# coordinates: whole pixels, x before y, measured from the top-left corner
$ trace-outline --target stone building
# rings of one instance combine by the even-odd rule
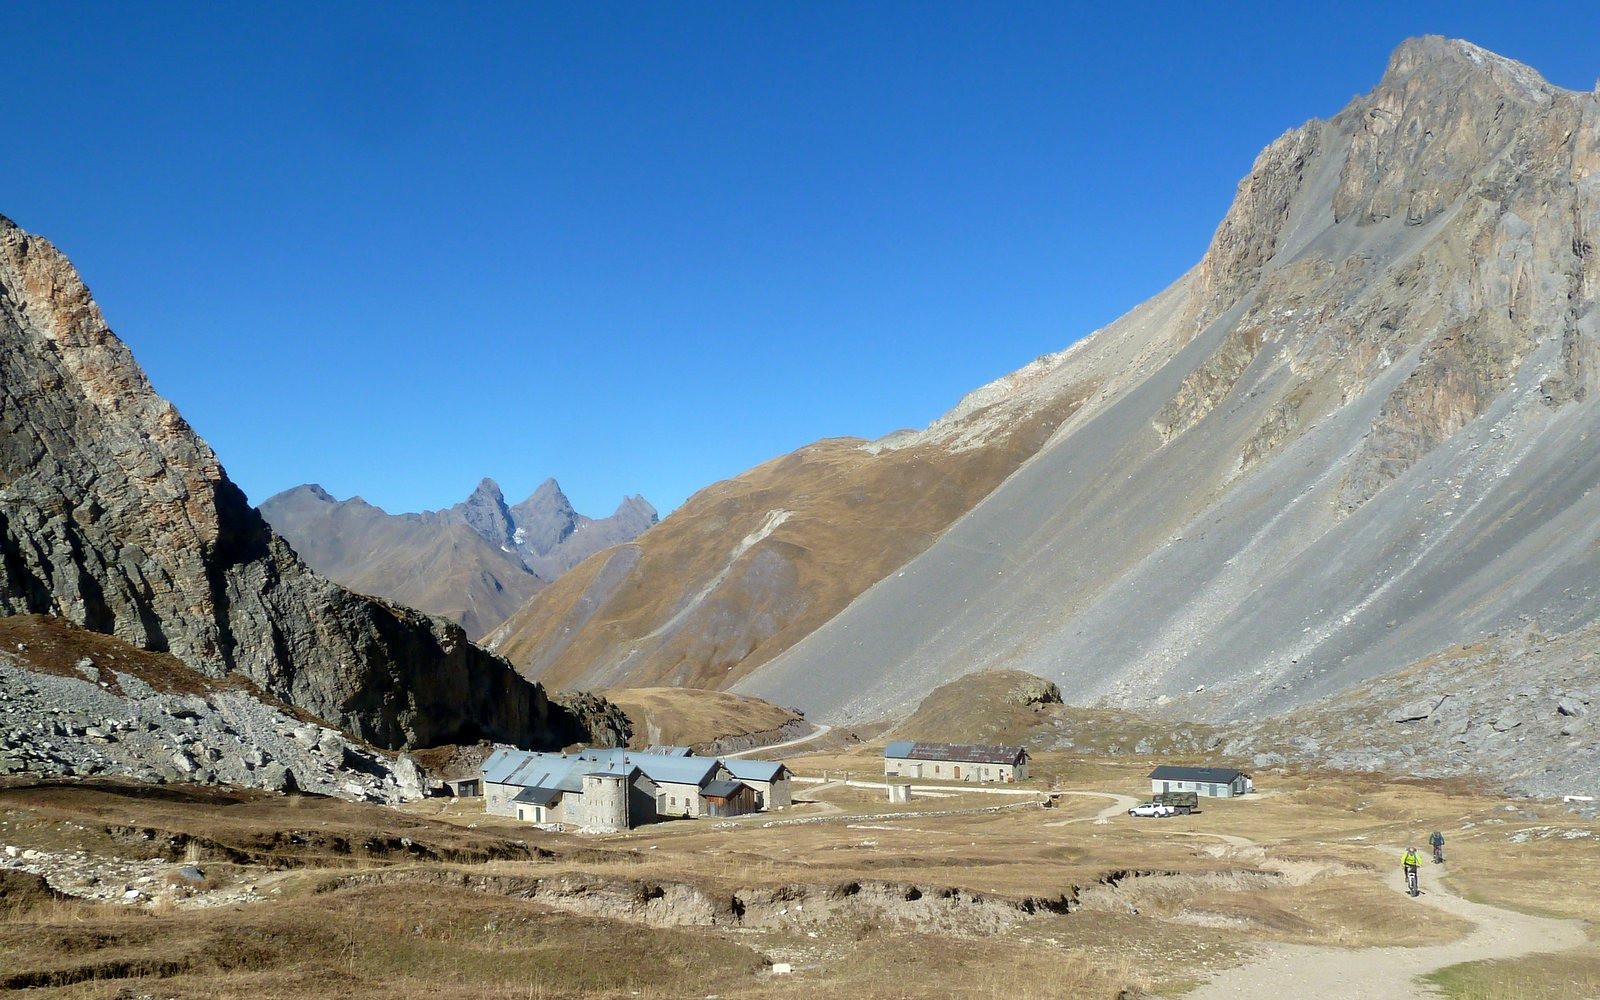
[[[752,788],[756,796],[756,808],[762,811],[789,807],[792,803],[792,772],[780,762],[731,758],[722,761],[733,777]]]
[[[885,777],[978,782],[1011,782],[1025,780],[1028,776],[1029,755],[1022,747],[951,744],[905,741],[892,741],[885,747]]]
[[[759,761],[725,761],[678,752],[656,753],[609,749],[588,750],[569,754],[541,753],[501,747],[482,764],[482,784],[486,812],[532,823],[570,825],[597,832],[622,830],[668,818],[727,817],[790,805],[790,772],[781,764]]]

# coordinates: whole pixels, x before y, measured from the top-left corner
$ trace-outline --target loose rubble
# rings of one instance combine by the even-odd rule
[[[216,690],[204,695],[161,693],[133,674],[101,669],[86,657],[77,666],[78,678],[28,671],[8,654],[0,654],[0,773],[61,777],[124,777],[151,783],[224,784],[279,792],[302,791],[360,801],[395,803],[423,797],[423,776],[409,756],[392,757],[356,743],[337,730],[301,720],[240,690]]]

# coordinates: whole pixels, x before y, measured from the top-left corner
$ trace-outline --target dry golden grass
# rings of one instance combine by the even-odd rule
[[[531,903],[451,889],[410,887],[371,887],[289,899],[272,904],[156,914],[107,905],[91,920],[80,911],[65,919],[53,910],[0,925],[0,951],[8,958],[0,989],[91,984],[103,979],[160,978],[164,997],[474,997],[486,995],[611,996],[646,988],[667,996],[743,982],[765,966],[759,956],[744,947],[683,931],[617,925],[613,922],[550,912]]]
[[[652,744],[669,744],[695,747],[727,737],[770,732],[801,718],[798,713],[757,698],[723,692],[670,688],[623,688],[602,692],[606,697],[621,708],[632,723],[633,735],[632,745],[637,748]]]
[[[91,782],[10,780],[0,783],[0,808],[14,816],[13,825],[32,847],[59,851],[80,849],[106,855],[259,865],[271,868],[351,865],[367,860],[480,861],[498,857],[527,857],[531,852],[526,843],[400,812],[311,795],[280,796],[244,790],[182,786],[157,786],[111,780]]]
[[[1477,962],[1454,966],[1424,977],[1450,1000],[1569,1000],[1600,997],[1600,948],[1591,947],[1564,953],[1528,956],[1519,959]]]
[[[1592,918],[1600,874],[1591,837],[1597,828],[1551,806],[1515,813],[1465,785],[1306,772],[1257,775],[1265,794],[1247,800],[1206,802],[1203,813],[1175,820],[1092,819],[1110,800],[1071,795],[1057,807],[936,817],[952,800],[923,799],[893,818],[873,790],[832,788],[821,795],[828,806],[801,806],[784,816],[821,815],[826,823],[766,826],[773,817],[665,823],[610,838],[549,834],[479,812],[477,803],[420,803],[403,812],[309,798],[143,795],[88,785],[0,790],[0,818],[10,842],[128,855],[135,843],[178,864],[190,853],[106,833],[107,826],[199,833],[264,855],[257,861],[204,864],[225,885],[252,880],[266,902],[199,913],[179,903],[159,912],[42,899],[0,920],[0,954],[17,955],[28,982],[159,974],[161,996],[603,996],[607,995],[769,997],[823,989],[851,997],[1114,996],[1120,989],[1173,992],[1243,958],[1250,943],[1276,941],[1355,947],[1438,942],[1458,938],[1466,925],[1381,884],[1398,876],[1396,848],[1440,827],[1450,839],[1450,885],[1481,900]],[[820,892],[851,883],[890,883],[999,901],[933,911],[899,910],[892,892],[820,916],[662,930],[641,923],[549,909],[540,902],[435,886],[455,873],[501,876],[502,892],[555,878],[618,901],[688,884],[725,901],[738,891]],[[1461,996],[1489,996],[1539,974],[1583,985],[1593,959],[1589,952],[1450,970]],[[1045,754],[1038,769],[1071,788],[1140,795],[1148,762]],[[880,765],[873,749],[801,759],[801,772],[826,764],[867,774]],[[1022,913],[1020,901],[1074,896],[1081,904],[1072,914]],[[68,995],[113,996],[111,985],[86,981],[65,989]],[[388,849],[401,835],[436,852],[434,858]],[[761,958],[794,963],[795,976],[772,977]],[[348,876],[363,867],[383,876],[385,885],[351,883]],[[381,849],[333,850],[360,832]],[[954,803],[988,805],[1000,798],[966,790]],[[315,842],[295,843],[285,832],[320,833]]]

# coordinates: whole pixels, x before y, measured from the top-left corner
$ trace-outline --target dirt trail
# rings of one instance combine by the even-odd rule
[[[1222,973],[1188,996],[1186,1000],[1281,1000],[1285,997],[1315,996],[1322,1000],[1424,1000],[1438,995],[1415,977],[1462,962],[1560,951],[1582,945],[1586,939],[1581,922],[1533,916],[1460,898],[1439,885],[1440,869],[1426,863],[1422,869],[1422,894],[1416,902],[1465,918],[1476,925],[1472,932],[1456,942],[1436,946],[1345,949],[1318,946],[1270,945],[1251,963]],[[1383,879],[1395,892],[1404,892],[1396,863]],[[1398,848],[1384,850],[1389,859],[1399,858]]]
[[[725,758],[741,758],[756,754],[769,754],[775,751],[786,750],[821,738],[832,730],[832,726],[826,724],[816,723],[813,731],[805,735],[778,743],[756,747],[732,753],[720,755]]]
[[[1053,790],[1051,794],[1097,797],[1114,799],[1114,804],[1091,816],[1073,818],[1045,824],[1046,826],[1057,827],[1083,822],[1093,822],[1097,824],[1104,824],[1109,822],[1111,818],[1126,813],[1128,809],[1138,804],[1141,800],[1132,796],[1117,793],[1086,791],[1071,791]]]

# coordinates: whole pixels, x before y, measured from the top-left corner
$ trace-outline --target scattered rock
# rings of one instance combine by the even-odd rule
[[[1434,695],[1412,701],[1397,709],[1390,715],[1390,721],[1399,724],[1426,720],[1440,707],[1449,696],[1445,695]]]

